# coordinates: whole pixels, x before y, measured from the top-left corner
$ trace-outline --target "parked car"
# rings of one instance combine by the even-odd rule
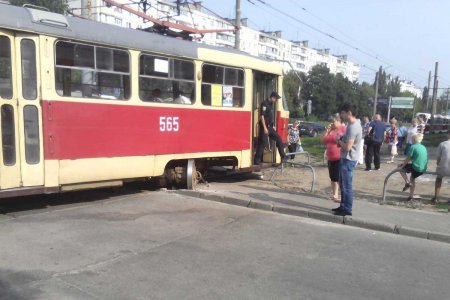
[[[306,136],[315,137],[319,134],[325,131],[325,127],[322,124],[313,122],[300,122],[300,129],[299,127],[300,132],[300,136]]]

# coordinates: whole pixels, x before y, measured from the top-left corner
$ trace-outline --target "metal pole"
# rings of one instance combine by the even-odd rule
[[[431,118],[434,119],[434,115],[436,114],[436,103],[437,99],[438,83],[438,62],[436,62],[435,65],[435,70],[434,81],[433,92],[432,107]]]
[[[426,103],[426,110],[424,111],[429,112],[430,93],[431,77],[431,71],[429,71],[428,82],[427,88]]]
[[[416,107],[416,97],[414,97],[413,108],[413,113],[412,117],[414,118],[415,117]]]
[[[241,12],[240,5],[241,7],[241,2],[240,0],[236,0],[236,19],[235,24],[236,22],[235,41],[235,47],[238,51],[240,48],[240,28]]]
[[[387,118],[387,122],[391,121],[390,120],[390,116],[391,108],[392,97],[389,97],[388,112]]]
[[[382,66],[380,66],[379,70],[376,75],[375,92],[374,101],[373,114],[374,116],[377,112],[377,107],[378,95],[378,91],[379,83],[382,72]]]

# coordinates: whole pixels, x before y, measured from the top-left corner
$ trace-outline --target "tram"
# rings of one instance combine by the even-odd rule
[[[126,181],[156,178],[190,188],[194,187],[197,172],[212,166],[225,166],[239,170],[253,170],[253,156],[258,138],[259,105],[273,91],[282,92],[282,68],[278,63],[251,56],[242,52],[180,40],[138,30],[128,29],[34,9],[0,4],[0,108],[1,112],[0,197],[57,192],[120,185]],[[287,136],[288,112],[283,101],[278,101],[275,110],[276,129],[284,140]],[[276,163],[281,160],[276,151],[267,151],[262,160],[267,163]]]

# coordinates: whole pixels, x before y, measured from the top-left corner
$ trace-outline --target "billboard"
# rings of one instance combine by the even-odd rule
[[[412,97],[392,97],[391,106],[391,108],[411,109],[415,108],[414,107],[414,98]]]

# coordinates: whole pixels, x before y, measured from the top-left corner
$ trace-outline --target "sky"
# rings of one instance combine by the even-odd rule
[[[387,73],[408,80],[412,80],[420,89],[427,85],[429,70],[434,77],[435,62],[439,62],[438,80],[440,89],[450,87],[450,16],[450,0],[264,0],[269,6],[257,0],[241,0],[241,16],[249,19],[249,27],[258,30],[282,30],[282,37],[289,40],[308,40],[311,48],[330,48],[332,54],[347,54],[349,60],[361,64],[360,81],[374,82],[375,74],[381,64]],[[203,5],[224,17],[235,18],[235,0],[203,0]],[[300,22],[306,23],[318,30],[315,30]],[[330,38],[327,34],[331,35],[337,39]],[[275,8],[282,12],[277,12]]]

